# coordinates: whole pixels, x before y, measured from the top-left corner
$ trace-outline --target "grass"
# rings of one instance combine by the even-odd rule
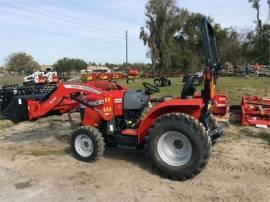
[[[231,105],[240,105],[241,101],[241,97],[244,95],[252,95],[266,97],[270,97],[270,78],[264,77],[257,78],[257,79],[253,77],[247,79],[240,77],[223,77],[225,78],[220,78],[218,81],[217,88],[217,92],[221,92],[226,94],[229,96],[229,100]]]
[[[0,77],[0,86],[9,85],[18,84],[22,84],[23,82],[23,80],[24,76],[20,75],[8,75],[4,77]]]
[[[257,79],[253,77],[247,79],[240,77],[225,77],[223,78],[219,78],[216,89],[217,93],[223,93],[229,96],[229,100],[231,105],[240,105],[242,96],[245,95],[255,95],[259,96],[270,97],[270,78],[265,77],[261,77]],[[172,82],[172,86],[160,88],[160,92],[153,95],[153,97],[159,97],[165,95],[170,95],[179,96],[183,85],[182,78],[169,78]],[[127,86],[132,89],[143,89],[142,82],[147,81],[145,82],[153,83],[153,79],[139,79],[134,82],[134,84],[131,80],[130,84],[126,84],[124,79],[118,82],[123,85]],[[197,91],[201,90],[202,86],[197,87]]]
[[[170,78],[170,79],[172,82],[172,86],[168,87],[164,87],[160,88],[160,92],[153,95],[153,97],[160,97],[166,95],[180,95],[180,89],[181,89],[183,85],[182,80],[182,78]],[[142,82],[147,82],[153,84],[153,79],[138,79],[134,81],[134,84],[131,80],[127,85],[125,80],[119,80],[118,83],[124,86],[126,86],[132,89],[142,89],[144,88],[142,84]]]

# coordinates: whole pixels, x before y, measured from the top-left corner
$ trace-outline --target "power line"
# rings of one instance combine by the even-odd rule
[[[90,29],[88,28],[92,26],[87,26],[86,28],[86,25],[76,21],[72,22],[64,19],[56,18],[52,18],[52,16],[44,14],[41,14],[37,12],[33,11],[29,11],[19,8],[15,6],[7,5],[0,3],[0,5],[6,8],[10,8],[15,9],[29,15],[30,14],[36,16],[34,17],[39,17],[39,19],[45,20],[60,24],[69,25],[70,27],[70,25],[77,28],[83,28],[91,31],[92,32],[101,33],[96,30],[100,29],[99,30],[101,29],[99,28]],[[119,38],[124,39],[124,37],[116,34],[113,32],[106,30],[102,30],[103,32],[107,32],[114,36]],[[14,14],[19,14],[17,13],[16,13]],[[81,27],[82,25],[84,27]],[[79,26],[80,24],[81,26]]]
[[[104,32],[109,33],[110,33],[110,36],[116,37],[124,40],[124,36],[121,36],[121,33],[117,31],[114,30],[116,29],[109,26],[105,27],[99,24],[97,24],[88,20],[82,19],[75,16],[64,14],[63,13],[44,8],[36,5],[31,4],[18,1],[14,1],[18,3],[23,7],[21,7],[17,5],[4,4],[0,2],[0,6],[10,10],[4,10],[5,13],[9,13],[11,18],[12,17],[16,17],[11,15],[13,14],[17,16],[21,16],[27,19],[32,18],[39,18],[39,19],[47,21],[66,26],[76,28],[80,28],[91,31],[92,32],[101,33],[96,30],[106,31]],[[126,38],[126,63],[128,63],[128,34],[126,30],[125,40]],[[109,41],[110,43],[113,41]],[[15,12],[18,11],[20,12]]]
[[[31,8],[38,9],[42,11],[48,11],[48,12],[56,14],[56,17],[61,18],[65,20],[68,20],[73,21],[77,23],[84,23],[84,24],[92,26],[97,28],[98,29],[107,30],[105,31],[114,32],[116,34],[122,34],[121,32],[115,31],[116,29],[112,27],[108,26],[105,27],[99,24],[93,22],[89,20],[82,19],[75,16],[70,15],[61,13],[59,12],[53,11],[49,9],[44,8],[39,6],[27,3],[18,1],[14,1],[22,5],[27,8]],[[78,21],[75,20],[77,19]]]
[[[6,11],[4,10],[5,13],[10,14],[12,14],[8,17],[12,17],[16,19],[17,19],[19,18],[14,16],[14,15],[18,16],[23,17],[26,19],[32,18],[30,17],[32,16],[21,14],[22,13],[18,13],[10,11]],[[72,27],[77,29],[78,27],[73,25],[62,22],[57,22],[53,21],[53,22],[58,24],[63,25],[66,27],[68,25],[70,27]],[[115,41],[111,41],[105,40],[102,39],[103,42],[116,43]],[[53,20],[47,19],[41,19],[44,20],[49,21],[49,22]],[[81,28],[86,30],[88,31],[90,31],[86,28]],[[122,44],[125,41],[121,41]],[[38,17],[37,15],[36,17]]]
[[[84,24],[90,26],[98,28],[96,29],[101,29],[109,32],[114,33],[117,35],[121,35],[121,38],[124,33],[124,30],[123,32],[117,31],[115,30],[119,30],[115,27],[114,27],[107,25],[105,26],[101,24],[96,23],[87,19],[80,18],[74,15],[68,15],[67,13],[59,12],[52,10],[36,5],[31,4],[29,3],[18,1],[14,1],[22,5],[26,8],[29,8],[38,9],[41,11],[45,11],[51,13],[53,13],[55,17],[64,19],[65,20],[74,21],[75,23]],[[137,36],[137,33],[133,32],[134,36],[131,35],[129,36],[131,37],[135,37],[136,34]],[[53,7],[57,9],[59,7]],[[66,9],[65,9],[67,11],[71,11]],[[106,3],[108,3],[107,1]],[[130,34],[130,30],[129,33]],[[136,39],[137,37],[136,35]]]

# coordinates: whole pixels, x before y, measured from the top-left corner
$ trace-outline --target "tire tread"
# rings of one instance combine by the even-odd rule
[[[211,140],[207,133],[207,132],[203,124],[200,123],[200,122],[189,115],[181,113],[171,113],[163,116],[156,120],[154,124],[149,128],[148,133],[145,140],[145,148],[147,155],[151,157],[152,158],[152,162],[154,166],[164,177],[169,178],[173,180],[186,180],[192,178],[196,175],[200,173],[205,167],[207,165],[211,150]],[[156,133],[156,130],[162,126],[162,124],[165,124],[172,121],[176,121],[180,123],[179,124],[183,125],[190,126],[191,129],[193,134],[198,136],[202,144],[203,148],[203,152],[200,156],[202,157],[200,158],[199,159],[198,166],[194,167],[188,171],[184,173],[176,173],[165,170],[164,170],[162,166],[157,165],[150,153],[150,144]]]
[[[73,150],[73,152],[78,159],[84,161],[88,162],[92,162],[97,160],[104,154],[105,148],[105,142],[104,138],[102,134],[97,128],[90,126],[82,126],[78,128],[73,132],[73,134],[71,140],[71,146]],[[92,158],[84,158],[79,156],[75,150],[74,145],[73,147],[73,142],[76,135],[79,131],[87,131],[91,133],[94,137],[96,139],[97,145],[97,151],[94,157]]]

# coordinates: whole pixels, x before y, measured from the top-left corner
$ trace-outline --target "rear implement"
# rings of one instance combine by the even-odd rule
[[[265,98],[254,96],[243,96],[242,99],[241,107],[242,113],[241,120],[242,126],[250,126],[267,127],[265,128],[270,127],[270,100],[269,98]]]

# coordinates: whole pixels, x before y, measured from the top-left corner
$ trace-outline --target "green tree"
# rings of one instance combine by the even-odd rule
[[[257,14],[257,26],[259,34],[263,33],[262,32],[262,22],[260,18],[260,0],[248,0],[252,5],[252,7],[256,10]]]
[[[88,64],[93,66],[97,66],[98,65],[94,62],[89,62]]]
[[[269,58],[270,58],[269,54],[270,50],[269,49],[270,40],[269,33],[269,25],[265,24],[264,26],[260,18],[260,0],[249,0],[249,1],[252,5],[252,7],[256,10],[257,16],[256,14],[257,21],[256,30],[256,34],[252,35],[254,37],[249,41],[252,43],[254,50],[254,62],[265,63],[263,64],[268,64],[270,63]],[[270,1],[268,0],[267,2],[270,7]]]
[[[187,72],[194,72],[202,69],[203,65],[203,61],[202,41],[200,27],[201,14],[197,13],[192,13],[187,10],[177,8],[174,0],[150,0],[146,5],[146,26],[141,28],[140,37],[143,40],[144,44],[148,46],[149,50],[147,54],[151,59],[153,68],[158,71],[169,71],[170,69],[174,71],[179,70]],[[245,63],[253,63],[270,64],[270,25],[262,24],[260,17],[260,0],[247,0],[257,12],[256,29],[243,33],[234,28],[222,28],[219,24],[215,23],[214,19],[208,17],[213,26],[216,35],[218,52],[222,63],[229,62],[235,67],[240,64]],[[270,0],[267,1],[270,7]]]
[[[242,45],[240,39],[240,35],[236,29],[232,28],[222,28],[219,24],[215,24],[214,28],[216,37],[218,43],[217,44],[218,51],[220,58],[221,63],[230,62],[234,67],[238,65],[243,60],[242,53]]]
[[[269,10],[268,12],[268,16],[266,22],[267,23],[269,23],[270,25],[270,0],[267,1]]]
[[[27,54],[24,52],[17,52],[19,53],[14,53],[7,57],[6,66],[9,71],[13,71],[21,73],[23,72],[26,73],[30,73],[34,71],[35,70],[39,70],[40,68],[39,63],[34,60],[32,56]]]
[[[58,73],[60,77],[64,78],[65,77],[69,77],[71,71],[74,71],[78,72],[83,69],[86,69],[88,65],[84,60],[80,59],[72,59],[64,57],[65,58],[60,59],[53,64],[55,65],[53,65],[55,69]]]
[[[176,5],[174,0],[150,0],[146,5],[146,13],[145,11],[146,18],[146,23],[145,27],[141,27],[140,37],[143,41],[149,48],[148,56],[151,58],[153,69],[163,70],[161,69],[171,68],[172,62],[173,50],[175,45],[174,34],[181,24],[182,19],[183,20],[180,9]]]
[[[178,44],[179,49],[175,51],[176,54],[173,60],[177,63],[173,65],[178,69],[182,69],[180,70],[187,72],[193,71],[192,72],[202,69],[203,58],[202,51],[202,40],[200,28],[200,22],[201,16],[200,14],[190,13],[186,11],[185,14],[185,20],[183,24],[180,28],[175,36],[175,38]]]
[[[263,44],[261,53],[262,53],[261,57],[263,58],[261,60],[263,64],[269,65],[270,63],[270,25],[268,24],[264,24],[263,27],[262,32],[263,30],[262,37],[262,44]]]

